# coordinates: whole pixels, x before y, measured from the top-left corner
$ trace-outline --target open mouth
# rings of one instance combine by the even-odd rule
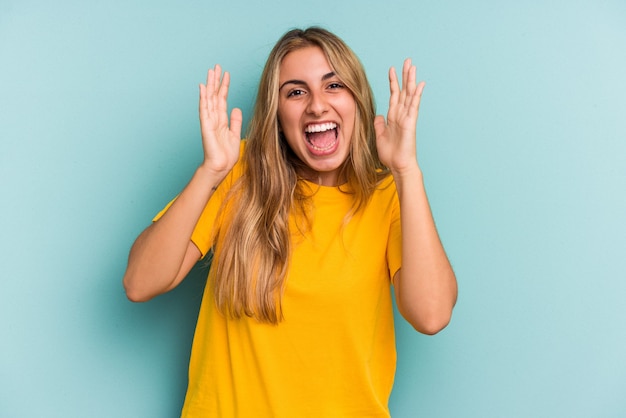
[[[333,122],[328,122],[326,123],[306,125],[305,134],[306,140],[311,150],[317,153],[325,153],[333,150],[338,141],[338,135],[337,124]]]

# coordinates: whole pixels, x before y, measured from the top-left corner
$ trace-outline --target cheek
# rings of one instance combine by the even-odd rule
[[[352,121],[356,119],[356,108],[357,108],[355,99],[350,95],[349,97],[345,97],[341,104],[342,111],[345,120],[352,120]]]
[[[276,115],[278,125],[280,130],[282,131],[283,120],[284,120],[281,109],[280,105],[279,107]]]
[[[283,131],[286,130],[292,129],[292,127],[297,121],[293,114],[294,112],[289,109],[281,108],[279,107],[277,114],[278,123]]]
[[[346,124],[346,128],[350,130],[351,131],[353,131],[355,126],[356,120],[356,107],[355,103],[348,103],[344,108],[344,121]]]

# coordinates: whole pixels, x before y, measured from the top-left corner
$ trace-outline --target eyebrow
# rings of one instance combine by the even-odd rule
[[[301,80],[294,79],[292,80],[288,80],[281,84],[279,88],[279,92],[285,85],[289,84],[302,85],[306,85],[306,82],[305,82]],[[325,81],[336,76],[336,72],[330,72],[322,76],[321,81]]]

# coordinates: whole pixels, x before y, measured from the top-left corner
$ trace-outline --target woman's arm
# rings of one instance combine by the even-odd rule
[[[221,78],[221,69],[218,65],[208,71],[207,85],[200,85],[199,113],[201,126],[204,154],[204,159],[190,181],[164,215],[140,234],[131,248],[127,268],[123,280],[124,287],[128,298],[133,301],[145,301],[170,290],[179,284],[202,254],[190,240],[194,229],[204,208],[219,184],[230,171],[239,158],[240,137],[242,118],[240,109],[233,109],[230,118],[230,127],[227,112],[227,97],[230,79],[227,71]]]
[[[402,231],[402,266],[393,279],[398,308],[402,315],[417,330],[426,334],[435,334],[445,327],[450,320],[457,296],[457,286],[455,276],[438,235],[426,195],[421,172],[417,166],[411,172],[394,173],[400,204]]]
[[[129,255],[128,264],[123,280],[124,287],[128,298],[135,302],[143,302],[172,289],[180,283],[200,257],[200,251],[190,240],[196,224],[202,212],[213,192],[212,188],[219,183],[220,179],[203,172],[200,167],[195,173],[191,180],[172,205],[162,217],[147,228],[139,235],[132,247]]]
[[[403,85],[400,89],[395,70],[391,69],[389,75],[391,97],[387,119],[377,115],[375,122],[378,150],[381,161],[391,170],[397,188],[400,205],[402,232],[402,266],[393,279],[398,308],[405,319],[417,330],[426,334],[436,334],[448,324],[457,298],[457,285],[455,276],[438,235],[425,191],[422,174],[417,161],[415,138],[415,132],[421,95],[424,87],[424,82],[416,84],[416,70],[409,60],[405,60],[402,73]]]

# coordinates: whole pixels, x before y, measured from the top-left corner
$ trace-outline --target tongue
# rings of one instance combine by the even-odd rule
[[[308,133],[307,137],[310,143],[317,148],[323,149],[328,147],[335,141],[336,137],[336,129],[332,129],[322,132]]]

